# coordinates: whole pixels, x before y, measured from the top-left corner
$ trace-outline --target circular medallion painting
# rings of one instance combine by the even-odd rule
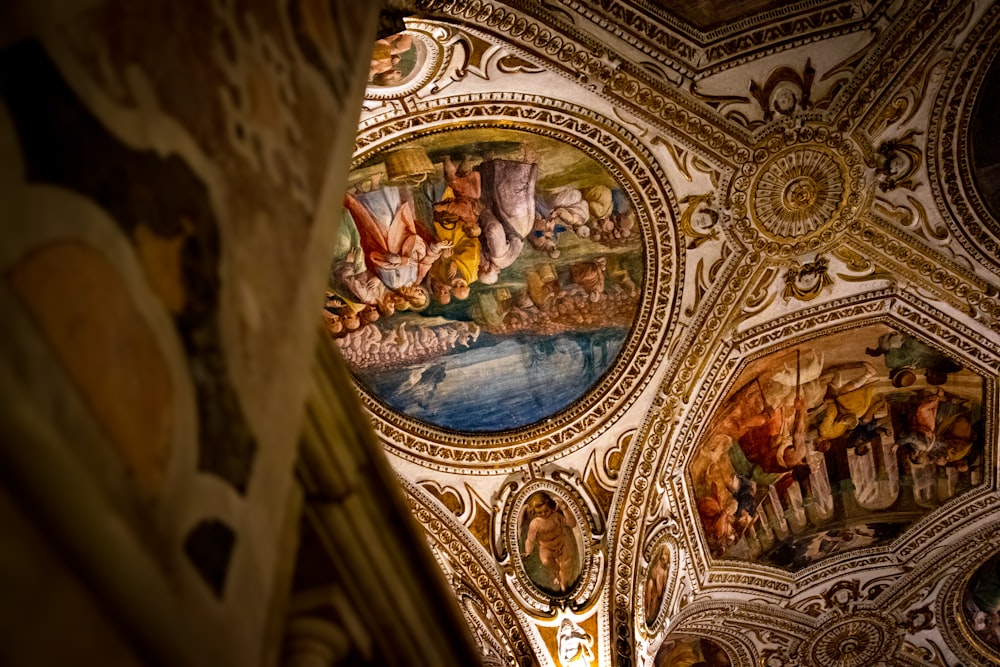
[[[639,303],[643,265],[641,242],[630,202],[608,172],[581,150],[551,138],[506,128],[477,128],[430,135],[376,154],[352,172],[331,270],[325,313],[328,329],[364,391],[393,410],[444,430],[481,433],[515,429],[538,423],[574,404],[610,369],[629,334]]]
[[[1000,651],[1000,553],[990,558],[975,571],[962,598],[962,608],[967,626],[971,628],[977,637],[995,651]]]
[[[407,30],[377,40],[374,45],[367,83],[366,96],[371,99],[389,99],[404,96],[413,92],[428,82],[437,73],[441,58],[441,52],[437,43],[427,34],[414,30]]]
[[[1000,58],[997,58],[990,66],[978,94],[970,130],[970,138],[971,154],[976,182],[980,193],[993,217],[1000,220],[1000,139],[995,130],[995,120],[1000,112]]]

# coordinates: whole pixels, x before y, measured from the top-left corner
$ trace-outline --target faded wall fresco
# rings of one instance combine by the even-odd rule
[[[689,467],[704,535],[714,557],[749,560],[794,570],[849,550],[886,544],[931,510],[982,481],[982,379],[923,341],[880,325],[827,336],[754,362],[743,373],[707,429]]]
[[[640,241],[629,201],[604,169],[578,149],[553,139],[507,129],[481,129],[450,132],[424,138],[378,155],[354,171],[331,273],[325,316],[329,330],[361,384],[395,410],[448,430],[483,432],[523,427],[548,417],[580,398],[611,366],[628,335],[639,301],[642,264]]]

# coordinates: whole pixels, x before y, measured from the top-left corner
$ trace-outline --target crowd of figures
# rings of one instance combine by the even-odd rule
[[[893,537],[903,528],[900,517],[911,521],[982,479],[982,449],[977,429],[981,418],[982,384],[975,375],[922,341],[881,327],[867,339],[874,343],[851,361],[824,363],[824,346],[798,350],[772,361],[761,371],[754,374],[727,399],[690,465],[698,511],[713,556],[760,560],[795,569],[823,557]],[[842,336],[833,346],[867,338],[863,332],[848,338]],[[891,512],[896,524],[878,523],[880,512]]]
[[[537,190],[538,164],[522,156],[518,159],[445,155],[439,160],[438,174],[416,184],[384,183],[378,174],[348,193],[324,311],[327,328],[354,369],[389,367],[420,362],[474,342],[482,330],[499,335],[517,333],[548,334],[608,326],[629,327],[639,292],[623,256],[638,247],[633,213],[622,193],[602,184],[568,184],[542,191]],[[574,236],[574,261],[560,261],[566,233]],[[393,318],[403,313],[433,315],[419,318]],[[461,311],[447,306],[468,301]],[[585,252],[579,252],[580,242],[588,244]]]

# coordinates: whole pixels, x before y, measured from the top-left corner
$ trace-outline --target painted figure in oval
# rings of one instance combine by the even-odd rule
[[[537,491],[526,500],[521,526],[523,536],[522,555],[529,578],[543,589],[559,594],[567,593],[577,581],[581,570],[578,540],[579,531],[575,517],[565,501],[545,491]]]
[[[659,650],[654,661],[654,667],[730,667],[731,663],[725,651],[715,642],[707,638],[687,637],[681,637],[673,640],[668,639]]]
[[[644,608],[646,625],[651,626],[655,621],[661,604],[666,591],[666,587],[670,564],[670,549],[665,545],[661,545],[655,553],[648,572],[644,589]]]
[[[411,35],[404,33],[397,33],[376,41],[373,50],[368,81],[371,85],[380,86],[390,86],[400,83],[412,72],[415,66],[415,44]]]

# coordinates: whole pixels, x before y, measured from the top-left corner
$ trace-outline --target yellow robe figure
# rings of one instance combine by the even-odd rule
[[[430,271],[431,279],[445,285],[450,285],[454,278],[460,278],[470,285],[478,279],[478,273],[481,257],[480,244],[476,238],[468,236],[461,225],[454,225],[450,230],[435,220],[434,225],[435,236],[440,241],[450,241],[453,247],[450,257],[443,257],[434,264]],[[447,188],[444,195],[445,200],[453,197],[451,188]],[[452,267],[456,270],[454,276],[449,275]]]

